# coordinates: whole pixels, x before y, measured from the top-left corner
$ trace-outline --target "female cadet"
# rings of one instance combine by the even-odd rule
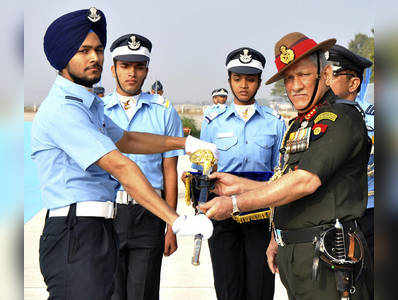
[[[270,177],[272,171],[277,165],[279,150],[285,129],[284,121],[279,119],[271,108],[257,103],[255,97],[261,82],[261,76],[265,63],[264,55],[253,49],[245,47],[234,50],[227,56],[226,63],[228,74],[228,79],[233,96],[233,103],[219,113],[205,118],[202,125],[201,139],[216,144],[220,154],[217,167],[219,172],[226,172],[253,179],[266,180]],[[239,213],[235,201],[233,217],[223,221],[213,221],[214,227],[213,237],[209,241],[209,245],[213,268],[216,293],[219,300],[266,299],[273,299],[274,289],[274,276],[267,267],[266,252],[270,237],[269,226],[269,211],[258,211],[243,215]]]

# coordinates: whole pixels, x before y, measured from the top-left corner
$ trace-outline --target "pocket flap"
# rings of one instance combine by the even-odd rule
[[[227,150],[231,148],[233,146],[237,144],[237,137],[233,136],[235,137],[227,137],[217,138],[215,139],[215,143],[217,147],[217,149],[226,151]]]

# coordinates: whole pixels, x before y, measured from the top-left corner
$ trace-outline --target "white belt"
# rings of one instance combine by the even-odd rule
[[[138,204],[138,202],[131,197],[126,191],[120,190],[117,193],[116,199],[116,203],[121,204],[126,204],[126,205],[131,202],[133,204]],[[155,191],[160,197],[161,195],[161,190],[157,189],[155,189]]]
[[[114,203],[110,201],[103,202],[95,201],[86,201],[82,202],[76,202],[76,216],[95,217],[103,217],[107,219],[113,219],[116,213],[116,209]],[[63,207],[54,209],[50,209],[49,213],[49,217],[63,217],[67,216],[70,208],[70,206]]]

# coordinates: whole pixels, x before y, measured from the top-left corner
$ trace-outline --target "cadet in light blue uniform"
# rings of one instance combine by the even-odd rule
[[[119,261],[115,284],[115,291],[112,300],[145,299],[159,299],[160,273],[163,253],[167,256],[173,253],[177,248],[176,238],[169,225],[165,235],[165,223],[140,205],[121,187],[117,195],[117,214],[114,222],[119,239]],[[141,89],[147,74],[152,44],[148,39],[137,34],[127,34],[117,39],[111,46],[111,53],[113,60],[112,72],[117,84],[115,91],[103,99],[105,106],[105,114],[111,118],[117,125],[128,131],[146,132],[171,136],[183,137],[182,123],[177,113],[168,100],[157,94],[142,93]],[[177,179],[177,156],[185,154],[181,149],[160,154],[126,154],[129,158],[137,164],[152,186],[166,201],[172,208],[176,209],[178,192]],[[136,43],[133,48],[132,41]]]
[[[374,105],[368,102],[367,102],[365,98],[362,99],[358,96],[355,101],[358,103],[363,110],[365,115],[365,122],[368,130],[368,134],[372,141],[372,151],[369,159],[368,166],[368,200],[367,209],[374,208],[374,166],[375,163],[374,158],[374,146],[375,130],[374,115],[375,111],[374,109]]]
[[[224,111],[226,107],[226,103],[228,95],[228,91],[224,88],[221,88],[213,90],[212,94],[212,98],[213,104],[207,108],[204,112],[204,117],[212,115],[216,113]]]
[[[231,90],[234,96],[233,103],[221,111],[206,116],[202,124],[201,139],[216,144],[220,154],[216,171],[233,173],[241,176],[259,180],[266,180],[277,165],[280,147],[285,129],[285,123],[277,117],[272,109],[258,104],[254,99],[261,82],[261,76],[265,63],[265,57],[256,50],[249,48],[241,48],[233,51],[228,55],[226,62]],[[239,223],[231,218],[223,221],[213,221],[214,227],[214,235],[209,241],[216,291],[218,300],[265,299],[273,299],[274,289],[274,276],[266,266],[266,249],[270,239],[269,220],[263,216],[258,219],[243,223]]]
[[[369,137],[372,141],[372,149],[368,164],[368,199],[367,208],[364,215],[360,220],[361,228],[365,235],[373,260],[374,256],[374,162],[374,134],[375,130],[374,117],[374,105],[370,104],[366,100],[359,97],[361,87],[366,89],[366,83],[363,82],[364,70],[371,67],[373,63],[369,60],[354,53],[344,47],[339,45],[334,45],[329,51],[328,61],[332,64],[333,72],[333,77],[330,81],[331,87],[334,93],[338,96],[344,99],[357,102],[364,114]]]
[[[103,13],[93,7],[63,15],[50,24],[44,36],[44,50],[49,63],[58,71],[58,75],[47,97],[41,105],[32,125],[32,159],[37,163],[42,195],[47,212],[39,249],[40,268],[49,293],[49,299],[65,299],[84,300],[88,299],[109,300],[113,292],[113,284],[112,279],[116,269],[117,253],[117,241],[112,221],[114,214],[114,203],[116,192],[120,185],[115,178],[126,188],[129,194],[134,194],[137,200],[169,224],[173,224],[173,232],[183,234],[205,234],[208,238],[212,231],[212,223],[204,215],[191,217],[180,216],[158,196],[135,163],[123,156],[118,150],[128,153],[159,153],[184,148],[191,153],[198,149],[209,148],[217,157],[217,151],[212,146],[190,137],[182,138],[123,131],[106,116],[100,98],[93,93],[92,85],[100,81],[106,43],[106,21]]]

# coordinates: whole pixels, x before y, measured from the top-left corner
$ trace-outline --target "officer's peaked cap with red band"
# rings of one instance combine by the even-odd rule
[[[292,65],[296,64],[298,62],[302,59],[319,50],[324,51],[328,50],[336,43],[336,39],[332,38],[317,44],[314,40],[309,38],[303,34],[298,32],[294,32],[286,35],[279,40],[275,45],[275,62],[278,72],[265,82],[266,85],[273,83],[283,78],[285,70]]]

